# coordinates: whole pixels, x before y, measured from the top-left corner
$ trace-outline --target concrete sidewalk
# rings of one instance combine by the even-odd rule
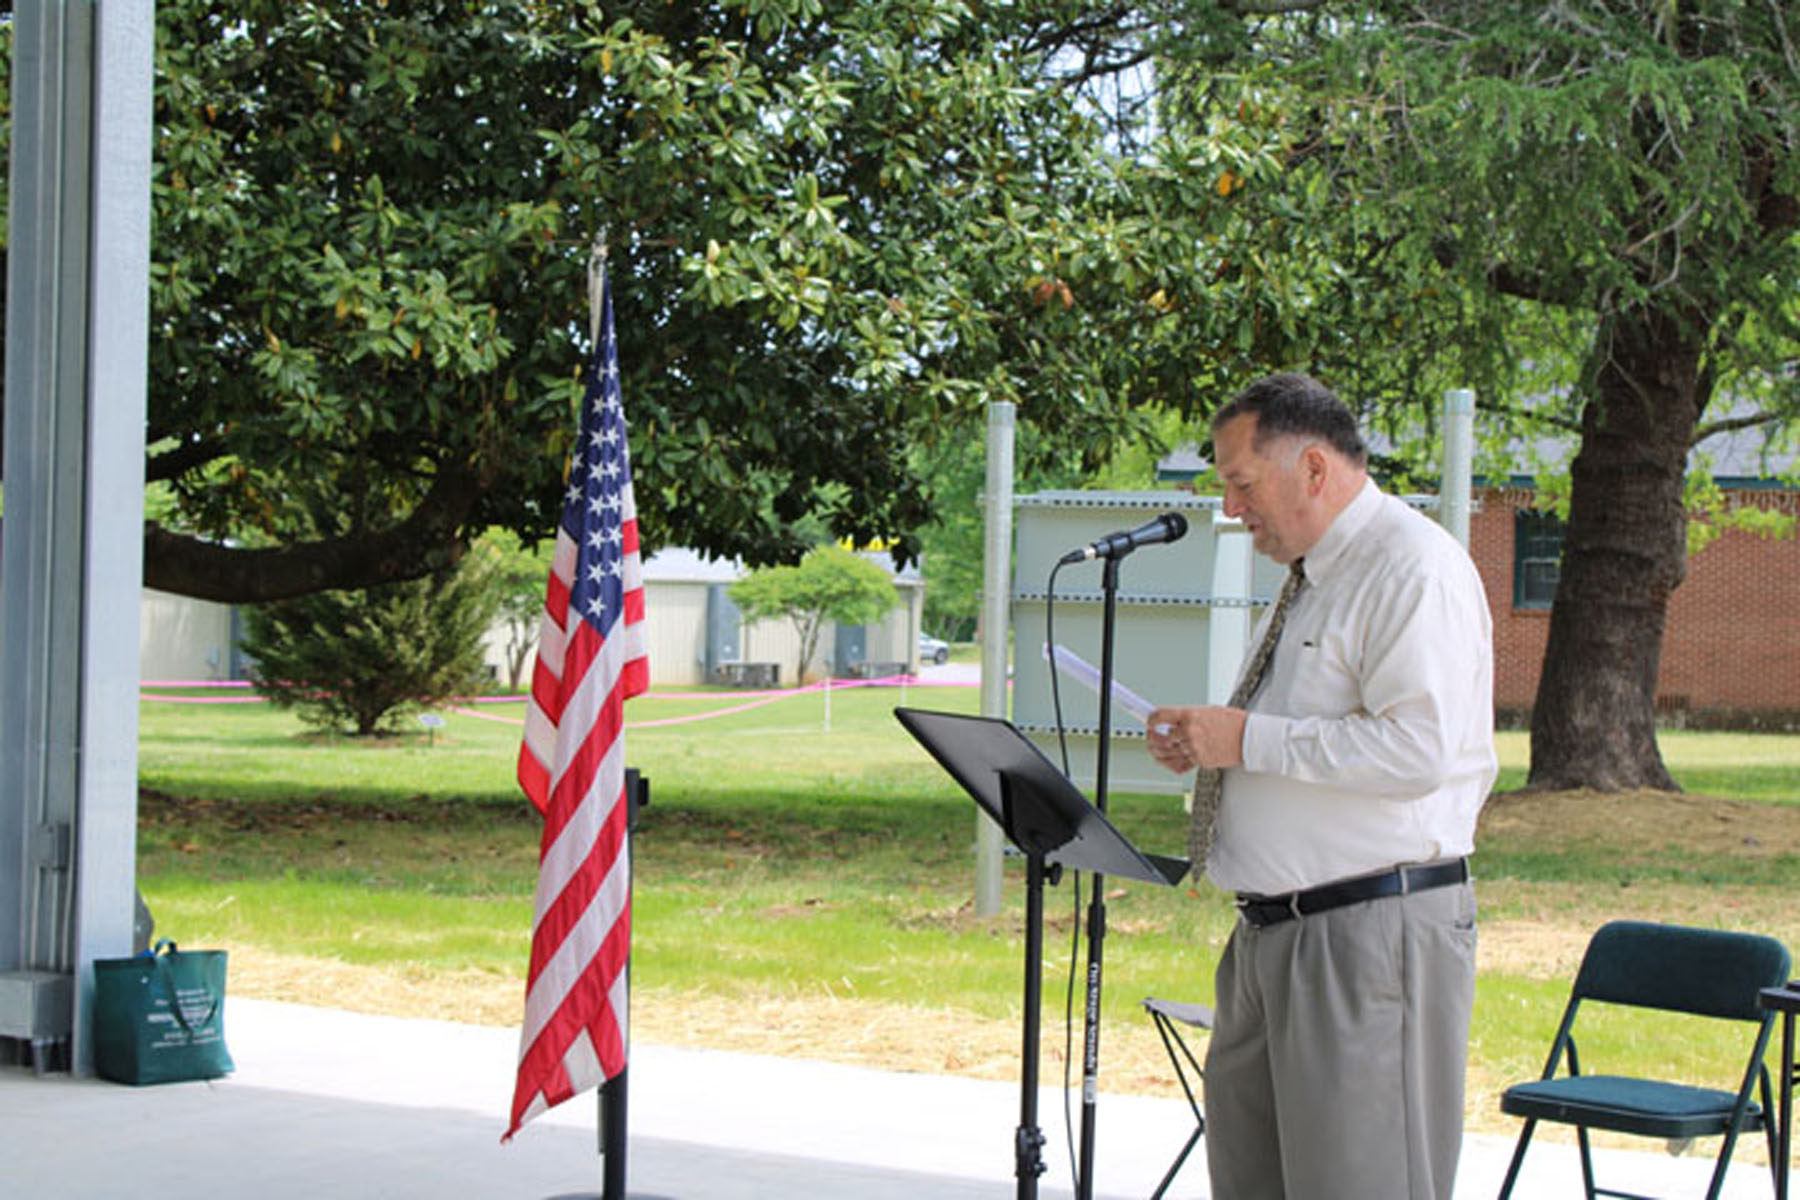
[[[227,1038],[239,1070],[225,1081],[140,1088],[0,1068],[0,1192],[9,1198],[197,1195],[275,1200],[359,1198],[542,1198],[599,1195],[594,1098],[582,1096],[534,1121],[507,1147],[499,1143],[512,1088],[517,1034],[511,1030],[358,1014],[235,998],[229,1002]],[[633,1049],[629,1192],[633,1200],[918,1200],[1001,1200],[1015,1194],[1012,1143],[1019,1103],[1017,1085],[642,1044]],[[1096,1195],[1106,1200],[1149,1197],[1192,1125],[1184,1101],[1101,1095],[1097,1112]],[[1601,1184],[1668,1195],[1702,1194],[1711,1165],[1705,1158],[1613,1151],[1602,1154]],[[1572,1147],[1535,1145],[1517,1194],[1523,1200],[1558,1200],[1583,1194]],[[1466,1144],[1457,1200],[1495,1196],[1510,1152],[1510,1139],[1472,1136]],[[1039,1103],[1049,1169],[1039,1189],[1048,1200],[1071,1195],[1061,1091],[1045,1091]],[[1771,1194],[1768,1170],[1746,1162],[1734,1166],[1724,1196],[1760,1200]],[[1168,1194],[1177,1200],[1208,1197],[1199,1149]]]

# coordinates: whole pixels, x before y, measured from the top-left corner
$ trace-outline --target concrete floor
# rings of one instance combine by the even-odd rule
[[[226,1037],[239,1069],[222,1081],[141,1088],[0,1068],[0,1195],[10,1199],[136,1196],[304,1200],[367,1198],[563,1198],[600,1195],[596,1101],[582,1095],[528,1125],[510,1145],[501,1145],[516,1053],[515,1031],[231,999]],[[1012,1143],[1020,1103],[1016,1085],[730,1053],[640,1045],[634,1048],[630,1105],[629,1195],[634,1200],[919,1200],[999,1200],[1016,1195]],[[1148,1198],[1192,1124],[1182,1100],[1100,1095],[1097,1111],[1096,1200]],[[1709,1170],[1705,1157],[1614,1151],[1602,1154],[1601,1184],[1666,1195],[1702,1195]],[[1517,1195],[1523,1200],[1555,1200],[1582,1195],[1572,1148],[1547,1143],[1534,1147]],[[1473,1136],[1466,1143],[1457,1200],[1496,1195],[1511,1139]],[[1046,1200],[1071,1196],[1059,1090],[1039,1099],[1049,1170],[1039,1188]],[[1772,1193],[1766,1168],[1735,1165],[1725,1193],[1732,1200],[1762,1200]],[[1209,1194],[1198,1150],[1169,1193],[1173,1200],[1202,1200]]]

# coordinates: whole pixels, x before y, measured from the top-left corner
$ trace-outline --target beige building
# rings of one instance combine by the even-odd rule
[[[669,549],[653,554],[643,563],[652,682],[666,685],[699,684],[730,679],[746,683],[767,682],[767,664],[773,664],[781,682],[793,683],[800,638],[791,622],[766,620],[746,625],[729,599],[729,586],[745,572],[738,563],[704,558],[691,550]],[[881,621],[867,626],[841,628],[829,623],[821,633],[806,678],[844,677],[867,672],[886,673],[881,664],[898,664],[916,672],[924,584],[915,569],[894,574],[897,604]],[[876,554],[871,559],[892,569],[886,554]]]
[[[140,678],[147,682],[214,682],[244,678],[242,657],[237,648],[238,620],[234,607],[145,588],[142,593],[140,625]]]
[[[653,685],[674,686],[728,681],[751,685],[775,677],[791,685],[799,648],[798,634],[786,620],[745,624],[728,598],[729,585],[744,573],[737,563],[706,559],[691,550],[669,549],[645,559],[646,623]],[[234,607],[146,589],[143,594],[140,640],[141,679],[160,682],[210,682],[245,678],[247,664],[237,645],[239,622]],[[894,574],[897,604],[878,624],[843,629],[827,624],[807,670],[808,679],[851,676],[898,664],[916,672],[924,584],[915,569]],[[488,659],[497,679],[505,679],[506,630],[498,626],[488,637]],[[874,555],[873,560],[890,567],[886,555]]]

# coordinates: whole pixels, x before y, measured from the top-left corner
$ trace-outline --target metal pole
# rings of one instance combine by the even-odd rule
[[[628,947],[625,997],[627,1066],[616,1075],[603,1083],[597,1091],[599,1148],[602,1158],[602,1200],[626,1200],[628,1169],[628,1127],[630,999],[630,952]],[[624,865],[627,873],[628,906],[634,902],[635,876],[631,859],[641,811],[650,801],[650,782],[638,768],[626,767],[624,801],[628,807]]]
[[[1474,417],[1474,392],[1469,389],[1450,389],[1445,394],[1443,418],[1443,461],[1440,488],[1439,520],[1467,551],[1469,545]]]
[[[602,1200],[626,1200],[628,1172],[628,1085],[629,1065],[604,1083],[598,1088],[599,1117],[599,1132],[602,1160]]]
[[[1015,1133],[1016,1200],[1036,1200],[1039,1193],[1039,1177],[1046,1169],[1041,1155],[1045,1140],[1038,1122],[1038,1105],[1043,929],[1043,895],[1047,873],[1041,852],[1027,851],[1027,881],[1025,931],[1025,963],[1023,1045],[1021,1073],[1020,1122]]]
[[[1247,657],[1252,612],[1251,603],[1254,567],[1252,537],[1240,521],[1227,517],[1217,508],[1212,513],[1213,552],[1212,565],[1211,606],[1206,610],[1207,630],[1207,704],[1228,705],[1238,671]]]
[[[1087,958],[1084,1033],[1083,1081],[1076,1181],[1076,1200],[1092,1200],[1096,1143],[1103,948],[1106,930],[1105,879],[1101,873],[1090,874],[1090,897],[1086,935]],[[1107,557],[1102,574],[1103,612],[1094,805],[1103,815],[1108,807],[1111,729],[1111,689],[1114,677],[1115,620],[1120,557]]]
[[[993,401],[988,404],[985,504],[984,579],[981,656],[981,713],[987,717],[1008,716],[1007,666],[1009,657],[1010,593],[1016,405],[1007,401]],[[979,916],[992,916],[1002,911],[1003,833],[997,824],[977,808],[975,912]]]

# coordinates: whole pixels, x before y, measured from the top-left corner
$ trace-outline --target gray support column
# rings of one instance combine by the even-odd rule
[[[984,589],[981,628],[981,714],[992,717],[1007,717],[1013,497],[1016,407],[1011,401],[996,401],[989,403],[984,500]],[[1004,839],[1000,827],[977,808],[975,913],[983,917],[998,914],[1002,908]]]
[[[1443,418],[1443,463],[1440,483],[1439,522],[1467,549],[1469,544],[1470,527],[1474,413],[1474,392],[1469,389],[1452,389],[1445,392]]]
[[[69,1038],[73,1016],[73,828],[76,802],[75,741],[78,732],[81,464],[86,376],[84,353],[88,207],[90,8],[40,2],[19,4],[15,12],[6,349],[5,534],[0,560],[0,813],[0,970],[25,972],[5,993],[11,998],[0,1018],[0,1032],[39,1044]]]
[[[15,5],[11,190],[7,294],[5,489],[6,531],[0,561],[0,1036],[41,1043],[70,1034],[74,1070],[92,1069],[86,1025],[92,959],[131,951],[135,854],[138,621],[140,602],[147,308],[153,9],[148,0],[38,0]]]
[[[1207,609],[1207,670],[1206,703],[1218,705],[1228,704],[1240,669],[1248,653],[1249,636],[1252,627],[1253,539],[1241,522],[1216,509],[1213,513],[1212,605]]]

